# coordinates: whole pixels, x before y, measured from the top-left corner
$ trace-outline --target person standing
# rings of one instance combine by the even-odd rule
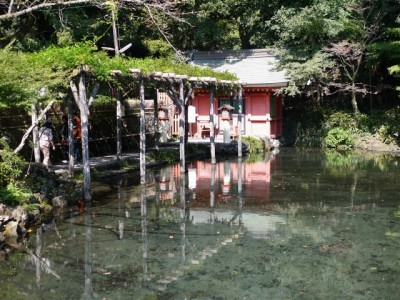
[[[55,149],[55,145],[53,139],[52,122],[50,121],[46,121],[40,129],[39,132],[39,146],[44,158],[43,159],[43,163],[48,169],[53,166],[52,165],[50,157],[50,149],[51,147],[54,151]]]
[[[75,159],[78,163],[82,158],[81,151],[82,148],[81,141],[82,132],[81,134],[81,121],[79,117],[75,115],[73,118],[73,129],[72,129],[74,148],[74,153]]]

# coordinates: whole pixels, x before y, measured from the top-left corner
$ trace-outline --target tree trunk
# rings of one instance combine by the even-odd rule
[[[357,105],[356,94],[355,85],[353,81],[352,85],[351,96],[351,102],[354,112],[355,115],[358,115],[359,114],[358,103]]]
[[[236,21],[237,23],[239,35],[241,42],[242,49],[250,49],[251,47],[250,40],[249,42],[249,37],[244,27],[241,23],[241,20],[239,16]]]
[[[318,81],[317,83],[317,96],[316,101],[317,107],[320,107],[321,105],[321,85]]]

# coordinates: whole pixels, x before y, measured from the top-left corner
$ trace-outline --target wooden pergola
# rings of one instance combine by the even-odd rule
[[[144,111],[144,80],[149,80],[157,82],[167,87],[167,92],[179,111],[179,129],[180,169],[183,174],[185,171],[185,149],[186,139],[185,141],[186,124],[185,107],[188,103],[188,101],[192,94],[194,88],[208,88],[210,93],[209,105],[210,123],[210,139],[211,159],[212,163],[216,163],[215,150],[214,114],[214,100],[215,90],[217,86],[221,86],[225,88],[237,89],[237,96],[239,101],[242,102],[242,87],[243,83],[239,81],[221,80],[211,77],[190,77],[186,75],[181,75],[172,73],[154,72],[147,75],[143,74],[140,69],[130,69],[132,78],[140,83],[140,164],[141,178],[144,178],[145,172],[145,134]],[[242,157],[241,131],[239,129],[238,145],[238,157]],[[121,74],[121,71],[116,70],[112,73]],[[241,111],[238,118],[241,123]],[[117,119],[121,118],[117,114]],[[121,154],[118,152],[117,157]],[[242,103],[239,104],[242,108]],[[241,124],[239,122],[239,128]]]
[[[179,129],[180,169],[183,174],[186,169],[185,154],[186,137],[185,108],[195,88],[209,89],[210,138],[211,160],[212,165],[216,163],[215,150],[214,113],[214,97],[217,87],[222,87],[225,89],[235,90],[240,106],[243,107],[242,99],[243,87],[243,81],[219,80],[212,77],[192,77],[172,73],[158,72],[153,72],[149,74],[145,74],[139,69],[129,69],[128,79],[138,83],[140,88],[140,169],[141,184],[145,185],[146,165],[146,146],[145,123],[145,81],[151,81],[160,84],[167,90],[167,93],[179,111]],[[86,201],[91,201],[91,186],[89,156],[89,143],[88,127],[90,111],[90,107],[99,89],[99,83],[95,84],[89,98],[85,87],[87,69],[81,67],[76,77],[70,81],[70,87],[75,101],[79,108],[82,125],[82,152],[84,180],[84,197]],[[122,136],[121,132],[122,104],[121,94],[118,90],[116,100],[117,137],[117,151],[116,155],[118,161],[122,156]],[[73,116],[72,107],[72,101],[68,100],[69,135],[69,175],[73,176],[74,162],[72,135],[72,120]],[[239,130],[238,139],[238,157],[242,157],[242,151],[241,130]],[[113,70],[112,73],[118,79],[122,79],[122,70]],[[239,111],[238,127],[241,128],[242,116],[242,112]],[[35,127],[40,119],[37,117],[31,127]],[[38,142],[33,133],[35,148]]]

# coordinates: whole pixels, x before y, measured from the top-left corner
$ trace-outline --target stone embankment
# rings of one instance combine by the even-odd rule
[[[395,142],[387,143],[382,142],[376,135],[361,135],[355,137],[355,148],[360,150],[381,153],[389,153],[393,154],[400,155],[400,146],[396,143]]]
[[[66,178],[56,176],[54,172],[49,172],[41,163],[31,163],[25,172],[26,176],[25,181],[31,188],[33,193],[30,202],[29,210],[25,210],[22,206],[10,207],[0,203],[0,259],[4,259],[9,251],[13,249],[24,247],[31,228],[35,226],[46,226],[45,224],[49,223],[62,213],[63,208],[73,205],[78,193],[75,182]]]

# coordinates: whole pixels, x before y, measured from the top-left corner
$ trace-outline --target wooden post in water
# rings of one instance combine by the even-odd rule
[[[145,184],[146,182],[146,142],[145,121],[145,104],[144,83],[143,78],[141,78],[140,83],[140,173],[141,181],[140,179],[141,184]]]
[[[214,163],[215,164],[211,164],[211,178],[210,197],[210,220],[212,224],[214,224],[215,218],[215,182],[216,168],[216,164]]]
[[[239,228],[241,227],[242,223],[242,219],[243,201],[243,194],[242,190],[243,180],[243,172],[242,168],[243,168],[242,158],[240,156],[238,159],[238,186],[239,208],[238,206],[239,214]]]
[[[84,299],[93,299],[93,276],[92,271],[93,267],[92,256],[93,258],[92,247],[92,215],[90,212],[86,212],[84,217],[85,223],[85,237],[84,260],[84,280],[85,278],[84,287]],[[90,209],[90,204],[85,208]]]
[[[183,266],[186,260],[186,208],[185,210],[186,200],[186,175],[182,173],[181,172],[180,181],[180,225],[182,237],[181,246],[182,259],[181,264]]]
[[[42,265],[41,267],[42,259],[43,237],[43,228],[41,225],[38,229],[37,227],[36,236],[36,244],[35,259],[34,259],[36,270],[36,279],[37,287],[40,288],[41,275],[42,271]]]
[[[185,173],[186,169],[185,160],[185,111],[184,90],[184,84],[183,80],[180,80],[179,89],[179,103],[180,107],[179,124],[180,144],[180,171],[181,173]]]
[[[141,186],[141,218],[142,236],[143,266],[142,265],[143,271],[143,278],[144,282],[148,282],[148,265],[147,263],[148,251],[147,234],[148,236],[147,227],[147,208],[146,189],[146,185],[142,183]]]
[[[117,161],[120,161],[122,157],[122,129],[121,131],[122,123],[122,107],[121,96],[121,92],[119,88],[117,88],[116,93],[116,125],[117,151],[116,155]]]
[[[211,84],[210,90],[209,109],[209,117],[210,135],[210,139],[211,159],[211,163],[214,164],[216,163],[215,150],[215,141],[214,122],[214,98],[215,88],[215,84]]]
[[[242,86],[239,87],[238,96],[239,105],[238,118],[238,157],[241,158],[242,156],[242,124],[243,106],[243,97],[242,99],[243,91]]]

